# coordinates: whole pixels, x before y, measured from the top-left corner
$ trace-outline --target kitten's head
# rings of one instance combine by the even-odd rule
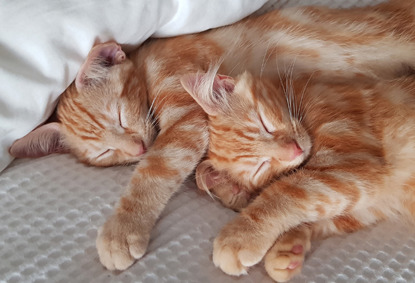
[[[293,115],[294,108],[290,107],[283,87],[268,80],[255,78],[247,72],[235,78],[208,73],[204,74],[191,74],[183,77],[181,81],[183,86],[194,98],[209,116],[210,141],[208,157],[213,167],[219,171],[225,171],[239,184],[252,188],[263,186],[272,178],[299,166],[309,155],[311,148],[311,139],[297,117],[299,115]]]
[[[247,206],[252,197],[256,192],[251,192],[249,189],[234,182],[232,182],[225,172],[218,171],[213,168],[210,160],[205,160],[198,165],[195,175],[196,181],[198,188],[208,193],[211,197],[216,198],[220,200],[224,206],[232,209],[238,211]]]
[[[77,75],[76,79],[61,96],[57,109],[58,122],[44,125],[14,143],[10,149],[10,153],[17,157],[32,157],[45,155],[51,153],[69,150],[85,163],[98,166],[106,166],[118,164],[124,164],[138,161],[142,155],[154,140],[155,132],[152,121],[148,116],[148,104],[145,83],[141,80],[131,60],[129,60],[118,44],[111,42],[97,45],[92,49]]]

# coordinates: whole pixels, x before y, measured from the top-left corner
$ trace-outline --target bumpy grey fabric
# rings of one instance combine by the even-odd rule
[[[272,282],[267,276],[262,264],[250,269],[249,275],[238,278],[226,275],[214,266],[211,260],[213,239],[223,225],[236,215],[197,190],[192,182],[188,182],[170,201],[153,231],[147,254],[125,272],[111,272],[104,269],[99,262],[95,246],[96,229],[103,224],[129,180],[133,167],[96,168],[84,166],[68,155],[59,155],[32,160],[15,160],[0,176],[0,282],[146,282],[239,282]],[[415,229],[413,224],[385,222],[354,234],[313,242],[313,247],[307,257],[302,274],[291,282],[386,282],[415,282]],[[286,0],[282,1],[271,1],[264,9],[278,8],[285,5],[314,4],[329,4],[335,7],[348,7],[376,2],[368,0],[328,0],[322,1]]]
[[[125,272],[111,272],[104,269],[99,262],[95,246],[96,230],[104,222],[128,181],[133,167],[96,168],[84,166],[68,155],[60,155],[31,160],[16,160],[0,176],[0,282],[144,282],[148,283],[171,282],[272,282],[267,276],[262,264],[250,269],[249,275],[238,278],[226,275],[214,266],[211,260],[213,239],[223,225],[237,215],[201,193],[190,181],[172,199],[161,216],[153,232],[147,254]],[[415,282],[415,230],[412,225],[396,224],[389,222],[354,234],[313,242],[313,247],[306,260],[303,273],[292,282]]]

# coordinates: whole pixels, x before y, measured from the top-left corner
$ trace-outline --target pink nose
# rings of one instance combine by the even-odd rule
[[[138,148],[138,152],[136,156],[139,156],[145,153],[146,152],[146,148],[143,141],[142,140],[139,144]]]
[[[291,146],[292,147],[292,151],[291,160],[293,160],[302,154],[303,154],[303,150],[301,148],[297,143],[297,142],[294,141]]]
[[[136,142],[135,142],[130,146],[128,151],[125,152],[134,157],[137,157],[145,153],[146,152],[146,148],[143,142],[141,140]]]

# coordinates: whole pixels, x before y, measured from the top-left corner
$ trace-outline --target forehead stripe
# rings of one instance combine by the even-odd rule
[[[99,137],[95,136],[89,136],[81,135],[80,138],[84,140],[92,140],[96,141],[100,139]]]
[[[255,139],[255,138],[248,136],[242,131],[240,130],[235,130],[235,132],[234,130],[235,134],[242,138],[243,138],[250,141],[254,141]]]
[[[65,128],[72,133],[72,134],[77,135],[76,131],[70,126],[72,124],[70,123],[65,123]]]
[[[73,101],[74,105],[82,112],[86,114],[98,127],[102,129],[104,128],[104,126],[96,120],[94,116],[85,108],[81,105],[75,101]]]

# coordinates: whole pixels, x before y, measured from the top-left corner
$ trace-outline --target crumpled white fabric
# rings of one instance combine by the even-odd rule
[[[13,160],[7,151],[13,141],[23,136],[47,119],[55,107],[58,97],[75,77],[78,69],[96,41],[103,42],[110,40],[115,40],[130,49],[137,46],[151,36],[164,37],[196,32],[232,23],[248,15],[261,7],[268,0],[125,0],[121,1],[113,0],[104,1],[98,0],[37,0],[0,1],[0,172]]]

